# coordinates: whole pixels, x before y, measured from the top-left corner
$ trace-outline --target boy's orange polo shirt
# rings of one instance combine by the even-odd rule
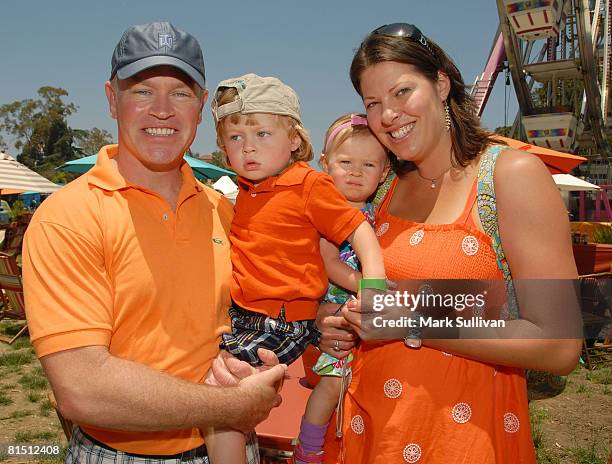
[[[215,192],[198,183],[185,162],[181,169],[183,180],[176,211],[158,194],[127,182],[110,159],[117,153],[117,146],[106,146],[100,151],[96,166],[42,203],[27,229],[23,257],[24,286],[29,329],[38,357],[73,348],[96,345],[107,346],[113,356],[138,362],[191,382],[201,382],[218,351],[221,332],[229,330],[227,315],[231,269],[228,234],[232,216],[232,205]],[[200,432],[196,429],[155,432],[127,432],[104,430],[82,425],[82,429],[97,440],[122,451],[147,454],[173,454],[194,448],[204,443]]]
[[[235,214],[231,229],[233,277],[231,293],[234,302],[245,309],[278,318],[282,305],[288,321],[314,319],[319,300],[325,292],[328,282],[319,246],[321,236],[338,245],[347,239],[365,219],[359,210],[348,205],[346,200],[336,189],[330,176],[314,170],[304,162],[296,162],[278,176],[268,178],[256,186],[250,181],[239,177],[240,190],[235,207]]]

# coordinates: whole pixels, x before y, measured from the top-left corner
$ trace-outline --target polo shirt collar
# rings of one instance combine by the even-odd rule
[[[118,152],[118,144],[103,146],[99,151],[96,163],[87,173],[88,179],[88,183],[108,191],[115,191],[127,188],[138,188],[137,185],[129,183],[120,173],[116,166],[111,160]],[[180,169],[183,180],[181,191],[187,192],[195,190],[200,192],[204,187],[196,180],[189,165],[183,160]]]
[[[259,192],[272,191],[277,186],[292,186],[302,184],[304,179],[311,169],[307,163],[303,161],[299,161],[291,164],[283,171],[279,175],[266,178],[265,180],[256,186],[253,181],[240,176],[237,179],[239,185],[247,191],[255,191]]]

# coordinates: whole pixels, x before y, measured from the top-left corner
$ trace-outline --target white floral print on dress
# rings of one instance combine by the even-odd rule
[[[385,382],[384,387],[384,393],[388,398],[395,399],[399,397],[403,391],[403,387],[400,381],[396,379],[390,379]]]
[[[469,236],[465,236],[462,242],[462,249],[465,254],[469,256],[473,256],[477,253],[479,248],[479,244],[477,238],[471,235],[467,235]]]
[[[389,227],[389,223],[387,222],[383,223],[378,227],[378,228],[375,235],[379,237],[383,235],[388,231]]]
[[[504,430],[509,433],[514,433],[518,431],[520,427],[520,423],[518,417],[514,413],[508,412],[504,414],[503,419]]]
[[[420,446],[414,443],[411,443],[404,448],[403,453],[403,457],[406,463],[415,463],[419,461],[421,457],[422,452]]]
[[[422,240],[424,236],[424,230],[421,229],[414,232],[409,241],[409,242],[411,246],[415,246],[419,244]]]
[[[355,415],[351,420],[350,424],[351,428],[355,434],[359,435],[363,433],[365,428],[364,426],[364,422],[362,416],[358,415]]]
[[[453,419],[456,423],[463,424],[469,421],[471,417],[472,413],[471,407],[466,403],[462,402],[456,404],[452,409],[452,415]]]

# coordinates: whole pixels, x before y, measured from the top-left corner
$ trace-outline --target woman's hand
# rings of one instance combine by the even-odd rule
[[[319,306],[316,320],[316,324],[321,333],[319,345],[320,350],[330,355],[340,359],[346,357],[354,346],[357,338],[351,327],[340,311],[341,305],[330,303],[324,303]]]

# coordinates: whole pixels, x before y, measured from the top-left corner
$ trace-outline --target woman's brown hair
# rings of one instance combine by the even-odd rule
[[[421,43],[406,37],[388,35],[380,33],[371,33],[363,41],[353,57],[350,69],[350,77],[356,91],[361,95],[361,75],[366,68],[381,62],[396,62],[412,65],[433,83],[438,81],[439,71],[449,77],[450,83],[450,90],[447,100],[449,106],[451,120],[452,160],[455,165],[466,166],[491,144],[499,142],[492,138],[492,134],[481,127],[471,98],[466,89],[462,76],[454,63],[438,45],[427,38],[428,48]],[[412,162],[400,160],[391,152],[392,166],[397,175],[401,175],[416,168]]]

